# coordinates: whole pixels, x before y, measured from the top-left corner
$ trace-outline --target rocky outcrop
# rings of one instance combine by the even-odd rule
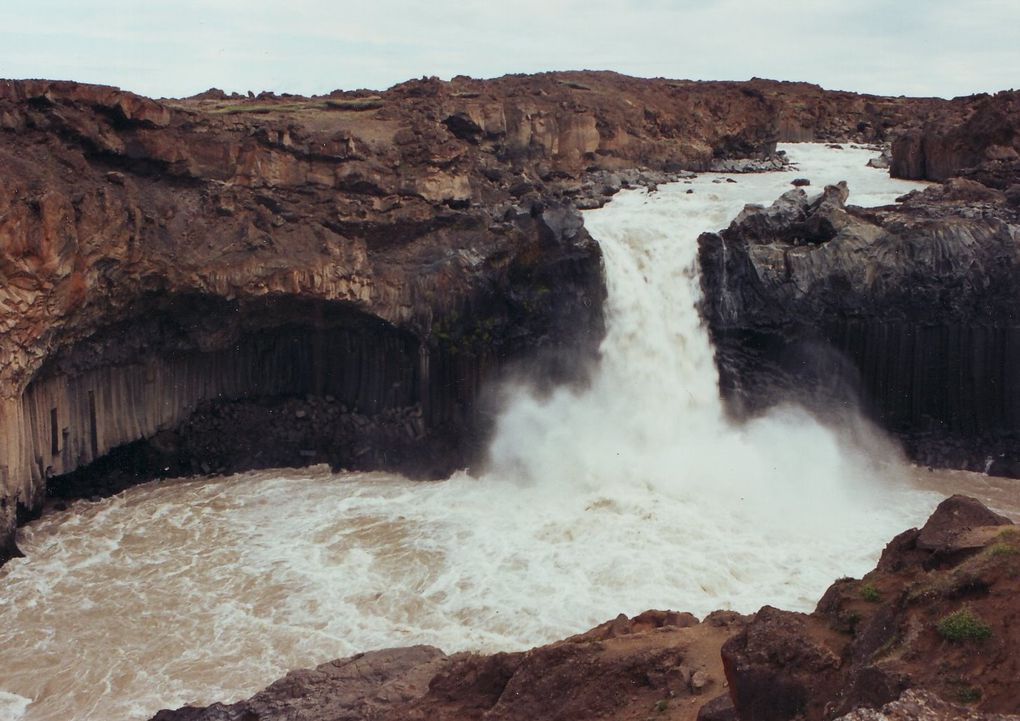
[[[292,673],[244,702],[162,711],[152,721],[276,721],[321,718],[382,720],[515,721],[662,719],[710,721],[773,721],[831,719],[848,713],[847,719],[938,720],[956,718],[994,721],[1020,709],[1020,692],[1015,683],[1020,647],[1016,617],[1020,580],[1020,533],[1010,521],[969,498],[954,495],[939,506],[923,528],[906,531],[888,544],[876,569],[860,580],[840,579],[829,588],[812,614],[791,613],[766,606],[751,618],[719,610],[700,621],[686,613],[650,611],[629,619],[623,615],[583,634],[522,653],[444,655],[434,648],[418,647],[373,652]]]
[[[959,175],[965,170],[985,184],[1002,190],[1016,181],[1020,167],[1020,91],[1004,91],[991,96],[981,96],[965,104],[955,112],[946,113],[900,135],[893,144],[891,174],[895,177],[941,181]]]
[[[832,718],[861,707],[876,708],[900,698],[907,688],[923,689],[945,700],[970,704],[983,712],[1010,713],[1020,708],[1020,690],[1016,686],[1016,650],[1020,641],[1015,623],[1020,545],[1013,524],[968,498],[956,496],[943,502],[923,528],[905,532],[888,544],[876,569],[860,580],[838,580],[823,597],[813,615],[797,614],[766,607],[745,629],[724,644],[722,655],[735,707],[743,721]]]
[[[846,205],[847,188],[841,183],[812,198],[802,188],[789,191],[768,208],[750,206],[725,230],[699,239],[705,314],[715,344],[723,392],[737,414],[752,413],[782,400],[797,400],[827,414],[857,403],[906,443],[909,452],[919,461],[984,470],[993,462],[998,473],[1011,473],[1020,432],[1020,357],[1016,353],[1020,339],[1020,217],[1004,194],[972,181],[960,179],[910,195],[898,206],[866,210]]]
[[[654,718],[694,721],[705,702],[726,692],[718,650],[723,641],[745,625],[747,619],[731,612],[716,612],[700,623],[690,614],[649,611],[632,619],[622,616],[579,636],[523,653],[501,653],[489,656],[459,654],[448,657],[426,646],[367,653],[323,665],[313,670],[292,672],[252,698],[229,706],[218,704],[203,708],[186,707],[157,714],[152,721],[274,721],[330,718],[366,721],[466,721],[486,719],[507,721]],[[728,707],[716,701],[714,707]]]
[[[290,721],[320,721],[327,718],[336,721],[368,721],[387,717],[392,708],[422,698],[429,690],[429,682],[440,672],[449,668],[452,660],[438,649],[426,645],[369,652],[324,664],[316,668],[294,671],[249,699],[232,705],[216,704],[203,709],[186,707],[174,712],[162,710],[152,721],[256,721],[260,719],[286,719]]]
[[[841,717],[839,721],[1020,721],[1020,715],[1008,714],[983,713],[962,705],[948,702],[929,692],[924,691],[908,690],[898,699],[887,704],[880,709],[859,709]]]
[[[801,82],[778,82],[753,78],[747,85],[762,93],[775,104],[777,115],[777,134],[780,142],[830,142],[887,143],[909,130],[919,129],[936,118],[964,118],[972,102],[971,98],[961,98],[951,101],[934,98],[885,97],[847,92],[825,90],[817,85]]]

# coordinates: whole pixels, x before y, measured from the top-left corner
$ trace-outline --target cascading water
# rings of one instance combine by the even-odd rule
[[[722,183],[710,175],[651,194],[627,191],[585,221],[604,249],[608,288],[608,332],[593,386],[583,392],[559,391],[541,401],[522,389],[510,393],[483,479],[460,474],[442,483],[422,484],[383,474],[269,473],[146,485],[109,499],[54,513],[22,530],[19,543],[27,555],[0,570],[0,715],[29,720],[147,718],[160,707],[245,697],[287,671],[373,648],[429,642],[449,651],[525,648],[580,631],[619,614],[666,607],[703,614],[718,607],[752,612],[764,603],[807,610],[833,578],[865,572],[889,537],[924,518],[936,502],[932,495],[911,489],[894,453],[844,444],[838,433],[791,407],[737,428],[723,418],[710,342],[697,314],[696,239],[700,232],[725,226],[746,202],[769,202],[789,187],[790,173],[770,173]],[[816,186],[846,178],[858,204],[887,202],[914,186],[863,166],[870,153],[795,146],[788,149]]]

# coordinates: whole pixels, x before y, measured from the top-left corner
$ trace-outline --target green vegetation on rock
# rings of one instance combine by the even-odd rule
[[[942,618],[935,628],[941,636],[947,640],[956,643],[967,641],[978,641],[988,639],[992,634],[992,628],[983,621],[969,609],[963,608]]]
[[[860,595],[862,599],[870,603],[878,603],[881,599],[881,592],[872,584],[868,583],[861,586],[860,591]]]

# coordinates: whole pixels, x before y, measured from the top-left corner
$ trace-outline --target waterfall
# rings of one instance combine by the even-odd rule
[[[888,538],[926,518],[937,499],[911,487],[895,457],[847,441],[840,429],[818,423],[802,410],[787,406],[745,425],[734,426],[723,415],[711,345],[697,312],[696,237],[727,224],[747,202],[769,202],[789,186],[790,174],[770,173],[724,180],[713,174],[651,193],[627,191],[584,219],[603,249],[608,287],[607,332],[591,387],[538,396],[525,386],[508,387],[488,470],[478,478],[462,473],[439,483],[415,483],[386,474],[332,474],[325,470],[259,472],[224,478],[152,483],[95,503],[81,502],[20,529],[19,544],[27,556],[0,569],[0,709],[11,708],[26,721],[148,719],[158,708],[238,699],[253,693],[287,671],[374,648],[428,643],[453,651],[522,649],[580,632],[617,615],[661,607],[703,614],[720,607],[752,613],[764,603],[808,611],[834,578],[869,571]],[[788,150],[815,185],[847,178],[857,202],[889,202],[906,189],[865,164],[869,153],[796,146]]]

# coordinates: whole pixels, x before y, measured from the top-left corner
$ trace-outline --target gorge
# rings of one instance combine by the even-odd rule
[[[1010,161],[1000,132],[968,179],[925,190],[894,209],[854,209],[836,184],[814,201],[796,191],[765,208],[790,182],[791,174],[686,178],[686,171],[768,166],[777,139],[882,140],[924,132],[929,114],[944,123],[1016,106],[1010,95],[945,102],[868,99],[791,84],[696,84],[636,81],[599,73],[491,80],[417,81],[373,97],[230,99],[211,94],[170,107],[104,89],[29,83],[5,85],[5,137],[35,138],[7,152],[25,173],[8,186],[5,305],[3,425],[6,523],[38,513],[46,492],[90,496],[119,489],[101,456],[120,446],[128,484],[152,477],[327,462],[335,468],[396,470],[434,479],[482,459],[494,429],[484,488],[466,476],[412,491],[378,477],[344,503],[364,504],[366,529],[387,528],[372,487],[401,523],[417,516],[396,501],[413,492],[412,507],[462,509],[465,529],[429,527],[421,538],[454,538],[507,568],[528,568],[549,541],[605,526],[607,514],[645,521],[594,545],[620,549],[662,520],[668,529],[719,488],[779,522],[760,526],[793,555],[747,559],[756,576],[686,538],[660,536],[650,547],[683,549],[701,564],[692,576],[657,576],[656,564],[612,582],[613,574],[557,552],[526,597],[549,596],[548,578],[577,573],[568,595],[599,577],[616,604],[508,643],[527,647],[612,616],[638,577],[665,595],[635,596],[629,614],[683,595],[684,609],[704,613],[729,603],[746,612],[772,601],[806,609],[835,574],[835,559],[858,558],[844,573],[864,573],[883,540],[931,510],[888,471],[898,463],[864,421],[856,427],[860,448],[846,456],[830,430],[798,411],[757,419],[775,400],[792,397],[817,411],[863,390],[864,412],[902,435],[915,458],[1009,472],[1013,423],[1010,380],[1016,217],[1014,186],[993,187]],[[597,207],[624,185],[665,183],[656,194],[624,193],[609,206],[649,220],[663,204],[678,206],[734,190],[710,218],[662,221],[692,245],[676,266],[649,256],[630,272],[668,293],[644,303],[668,312],[652,333],[624,324],[626,340],[612,341],[628,311],[613,304],[618,252],[599,232],[599,210],[584,220],[570,207]],[[847,522],[830,525],[825,560],[808,585],[784,589],[789,566],[823,534],[808,497],[846,493]],[[542,544],[527,552],[463,534],[497,497],[509,527],[490,536],[511,539],[517,525]],[[486,391],[522,375],[540,386],[494,420],[504,402]],[[729,230],[699,239],[703,313],[716,346],[716,359],[695,313],[697,236],[737,217]],[[272,477],[257,480],[267,513],[285,513],[294,500]],[[739,442],[692,462],[729,427],[725,416],[752,417]],[[833,354],[810,350],[828,343],[850,357],[835,390],[827,386]],[[762,584],[761,567],[773,563],[777,582],[741,602],[741,583]],[[709,525],[734,530],[765,522],[729,506],[732,517]],[[735,482],[723,460],[766,474],[766,483]],[[535,512],[551,501],[546,492],[580,516],[554,519]],[[810,447],[814,474],[801,485],[790,473]],[[323,659],[383,643],[368,637],[362,644],[305,654]],[[923,143],[922,177],[945,150]],[[639,500],[617,482],[633,475],[648,495]],[[868,154],[831,148],[863,172]],[[481,614],[485,626],[513,604],[504,599]],[[812,429],[782,461],[780,450],[804,426]],[[117,497],[93,509],[102,515],[135,502]],[[606,396],[613,402],[570,410],[578,398]],[[635,429],[625,409],[635,403],[648,411]],[[732,578],[708,592],[703,580],[721,571]],[[700,477],[707,486],[673,487],[668,479]],[[635,231],[649,249],[666,231]],[[231,504],[214,490],[197,508]],[[846,179],[810,170],[814,186]],[[59,177],[71,191],[39,194]],[[889,347],[933,365],[899,362]],[[719,405],[715,360],[728,406]],[[172,483],[154,488],[162,498],[176,494]],[[905,187],[867,203],[890,203]],[[408,543],[398,522],[391,544]],[[802,501],[798,522],[782,515]],[[768,192],[742,195],[762,180]],[[923,331],[934,340],[907,347]],[[755,443],[780,456],[756,456]],[[612,441],[628,438],[618,459]],[[661,418],[685,418],[682,430]],[[452,565],[466,575],[470,558]]]

